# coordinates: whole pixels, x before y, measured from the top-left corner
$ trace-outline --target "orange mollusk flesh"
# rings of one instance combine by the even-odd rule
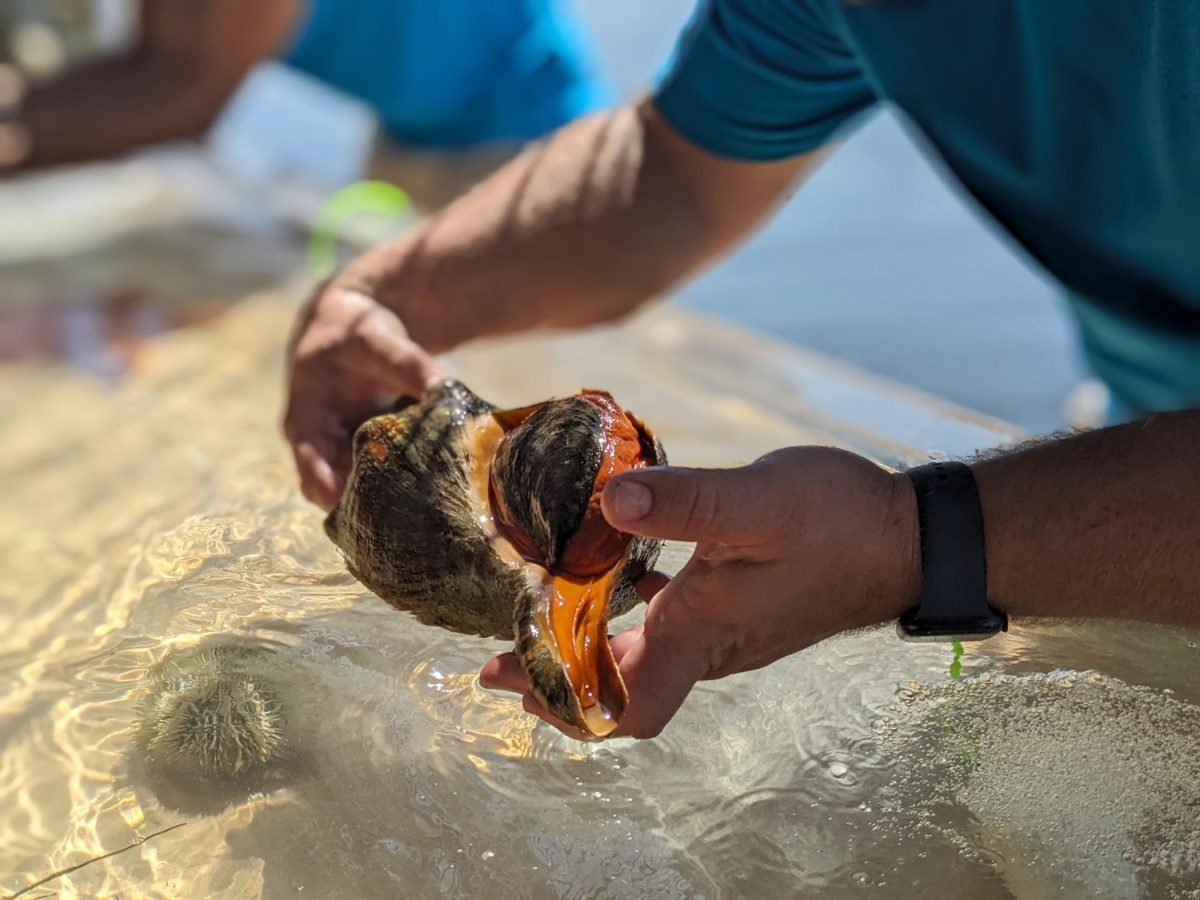
[[[615,730],[627,699],[607,637],[608,605],[618,566],[600,576],[582,581],[556,575],[549,586],[549,604],[545,609],[549,631],[553,636],[565,671],[570,681],[589,731],[594,735],[603,736]]]
[[[601,410],[602,430],[602,457],[584,518],[554,566],[546,568],[550,577],[541,609],[545,618],[540,624],[552,638],[589,730],[599,737],[613,732],[628,697],[607,639],[607,625],[612,592],[633,536],[614,530],[604,518],[599,500],[607,482],[624,471],[647,465],[645,428],[604,393],[585,391],[578,395]],[[533,542],[498,514],[495,520],[502,534],[531,562],[546,567],[546,561],[531,554]],[[496,419],[506,431],[519,425],[536,407],[497,414]]]

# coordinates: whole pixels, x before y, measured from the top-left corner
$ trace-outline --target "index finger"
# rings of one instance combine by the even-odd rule
[[[398,316],[389,309],[375,302],[359,314],[351,329],[355,339],[339,346],[338,363],[348,371],[373,379],[383,386],[399,395],[422,397],[434,386],[446,379],[446,374],[427,352],[412,340]]]

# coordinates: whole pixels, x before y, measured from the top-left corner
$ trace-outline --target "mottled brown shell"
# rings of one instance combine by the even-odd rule
[[[533,603],[534,586],[526,568],[501,558],[478,520],[479,509],[471,494],[468,425],[473,420],[492,416],[497,410],[457,381],[447,381],[420,403],[402,402],[392,411],[363,423],[353,438],[353,469],[339,505],[326,518],[325,531],[342,552],[352,575],[395,608],[412,612],[422,622],[464,633],[513,639],[520,609]],[[539,432],[543,459],[559,447],[557,475],[548,478],[545,468],[510,460],[503,479],[513,496],[536,497],[537,514],[557,534],[572,531],[571,519],[582,515],[576,491],[562,489],[568,484],[591,485],[599,465],[599,455],[589,451],[586,428],[580,431],[578,415],[547,416],[547,427]],[[632,544],[614,590],[609,614],[622,615],[638,603],[633,583],[653,566],[662,543],[637,537]],[[655,465],[666,461],[660,444],[654,442]]]

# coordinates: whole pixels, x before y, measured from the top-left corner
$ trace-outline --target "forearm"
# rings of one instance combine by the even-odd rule
[[[1188,411],[1045,443],[975,463],[973,467],[979,488],[986,532],[989,595],[998,608],[1016,616],[1091,617],[1132,619],[1200,627],[1200,411]]]
[[[109,158],[158,142],[199,137],[222,106],[228,86],[207,83],[183,67],[145,53],[136,53],[126,57],[95,62],[29,93],[13,126],[22,129],[29,153],[13,162],[13,170],[26,170],[96,159]]]
[[[220,0],[156,0],[142,4],[140,35],[137,46],[120,57],[93,61],[51,83],[34,88],[15,111],[0,115],[0,155],[0,173],[115,156],[152,143],[197,137],[203,133],[247,72],[276,51],[295,24],[301,8],[297,0],[256,0],[252,3],[231,3]]]
[[[543,327],[575,326],[617,318],[664,291],[725,250],[769,209],[797,168],[796,162],[752,167],[721,163],[685,143],[645,105],[594,116],[568,126],[542,145],[529,148],[506,167],[399,243],[379,248],[353,263],[338,279],[343,285],[366,291],[399,313],[418,343],[439,352],[467,339]],[[728,185],[733,201],[716,202],[703,187],[708,169],[728,166],[740,185]]]

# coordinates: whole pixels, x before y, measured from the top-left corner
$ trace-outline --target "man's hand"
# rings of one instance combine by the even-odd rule
[[[775,452],[744,468],[727,470],[649,469],[632,472],[610,482],[602,496],[604,515],[613,526],[625,532],[698,543],[693,557],[673,580],[654,573],[638,585],[644,596],[653,593],[643,626],[615,636],[611,641],[631,698],[616,736],[653,737],[662,730],[697,682],[759,668],[832,635],[892,619],[917,599],[920,577],[915,501],[909,480],[850,453],[829,448],[803,447]],[[540,707],[530,694],[526,677],[512,653],[485,664],[480,677],[484,686],[523,693],[526,709],[577,737]]]
[[[350,470],[350,439],[356,427],[399,395],[421,398],[429,387],[445,376],[429,355],[411,339],[399,316],[366,294],[334,285],[317,292],[301,317],[290,347],[288,404],[283,428],[293,450],[304,496],[328,511],[336,504]]]

